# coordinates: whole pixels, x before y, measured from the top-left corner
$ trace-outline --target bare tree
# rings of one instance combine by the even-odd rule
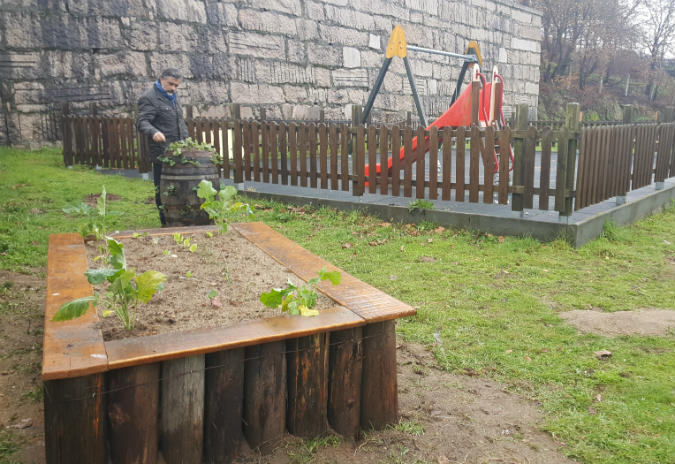
[[[664,57],[668,54],[672,54],[672,48],[675,41],[675,0],[644,0],[640,9],[640,13],[644,20],[642,24],[643,34],[643,43],[645,48],[649,54],[651,75],[647,86],[645,92],[653,102],[656,95],[658,85],[657,78],[661,73],[662,64]]]

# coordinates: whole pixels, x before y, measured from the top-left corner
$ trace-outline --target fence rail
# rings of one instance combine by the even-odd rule
[[[367,125],[282,123],[266,121],[203,119],[188,119],[188,132],[196,141],[211,143],[224,157],[223,176],[237,183],[249,181],[324,189],[350,191],[355,195],[372,194],[510,205],[512,210],[521,211],[525,208],[554,209],[564,216],[590,205],[675,175],[673,145],[675,141],[675,124],[629,125],[579,128],[564,125],[559,129],[530,127],[526,122],[501,130],[480,127],[431,129]],[[138,134],[131,118],[64,116],[63,121],[64,163],[130,169],[148,172],[151,168],[145,139]],[[422,142],[413,149],[413,137]]]

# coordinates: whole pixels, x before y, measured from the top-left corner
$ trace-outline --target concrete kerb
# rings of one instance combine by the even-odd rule
[[[578,247],[601,235],[605,222],[612,222],[618,225],[627,225],[655,212],[663,210],[671,201],[675,200],[675,181],[667,182],[662,190],[655,190],[653,185],[642,190],[651,188],[652,192],[631,192],[625,204],[617,206],[614,199],[607,200],[589,212],[575,212],[571,217],[560,217],[556,212],[531,210],[522,215],[505,207],[492,207],[491,215],[483,212],[453,211],[437,209],[409,212],[407,205],[387,204],[365,202],[363,197],[349,196],[344,192],[340,198],[335,199],[318,196],[301,196],[263,190],[263,186],[240,188],[238,192],[253,198],[269,199],[298,206],[307,205],[331,207],[345,211],[363,211],[388,222],[417,223],[427,221],[446,227],[463,229],[501,235],[531,237],[541,241],[551,241],[561,238],[567,241],[574,247]],[[414,199],[397,197],[397,201],[410,201]],[[393,200],[383,196],[381,201]]]

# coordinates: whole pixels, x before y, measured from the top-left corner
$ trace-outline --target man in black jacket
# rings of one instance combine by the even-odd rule
[[[138,102],[138,117],[136,125],[141,134],[147,137],[150,155],[153,165],[153,179],[155,187],[155,200],[159,211],[161,224],[165,226],[165,220],[161,204],[161,199],[159,188],[162,165],[158,158],[163,155],[170,143],[187,138],[187,127],[183,118],[182,110],[177,97],[177,89],[181,82],[182,76],[176,68],[167,68],[161,72],[159,78],[150,89],[143,93]]]

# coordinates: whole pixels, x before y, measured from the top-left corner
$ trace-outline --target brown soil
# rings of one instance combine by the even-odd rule
[[[506,391],[497,383],[485,378],[450,374],[439,369],[431,354],[421,346],[401,342],[398,351],[399,408],[403,424],[420,424],[425,432],[418,436],[401,426],[366,434],[360,442],[342,441],[335,447],[325,446],[310,452],[305,442],[289,436],[271,456],[259,457],[252,452],[244,450],[240,463],[283,463],[296,462],[333,463],[355,462],[362,463],[398,462],[461,463],[569,463],[556,449],[559,445],[547,434],[540,431],[541,417],[535,404]],[[0,379],[0,437],[9,432],[20,449],[9,459],[28,464],[44,464],[44,432],[40,374],[45,283],[44,270],[38,268],[33,276],[0,271],[0,285],[13,281],[10,291],[0,292]],[[30,423],[27,428],[5,428]]]
[[[581,331],[595,333],[607,336],[626,335],[639,335],[656,336],[672,334],[675,327],[675,310],[644,309],[637,311],[621,311],[609,313],[605,312],[588,310],[577,310],[558,313],[561,317]]]
[[[235,325],[240,322],[281,315],[280,310],[266,307],[259,300],[260,294],[275,288],[284,287],[289,279],[296,285],[304,283],[301,279],[266,254],[235,231],[230,230],[227,234],[211,234],[199,233],[190,236],[190,245],[197,245],[196,251],[190,252],[189,247],[177,243],[171,235],[156,237],[142,236],[120,240],[124,245],[128,268],[134,268],[138,274],[148,270],[155,270],[163,273],[168,277],[164,287],[149,303],[139,305],[136,328],[131,332],[124,330],[119,320],[114,316],[100,319],[105,340],[174,332],[199,328],[224,327]],[[95,243],[86,245],[91,268],[102,266],[92,260],[99,254]],[[336,305],[332,300],[320,294],[314,309],[320,310]],[[99,316],[107,309],[111,309],[109,305],[99,304]],[[208,295],[213,289],[217,294],[212,300]]]

